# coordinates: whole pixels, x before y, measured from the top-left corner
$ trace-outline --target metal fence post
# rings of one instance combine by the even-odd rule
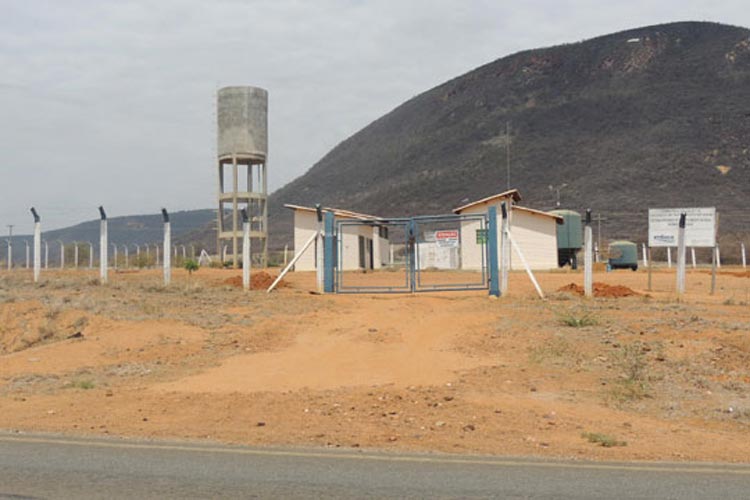
[[[500,297],[498,258],[498,242],[497,219],[497,211],[496,207],[492,206],[488,210],[488,233],[487,242],[488,246],[489,274],[490,283],[489,296]]]

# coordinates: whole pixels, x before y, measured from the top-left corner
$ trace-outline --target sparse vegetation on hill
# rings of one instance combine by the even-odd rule
[[[685,205],[716,205],[721,212],[722,232],[748,231],[744,202],[750,195],[750,52],[750,30],[711,23],[685,22],[635,29],[578,43],[522,52],[495,61],[445,83],[411,99],[339,144],[302,176],[275,192],[270,199],[272,246],[279,247],[291,240],[291,215],[282,203],[323,204],[387,216],[447,212],[465,199],[476,199],[506,188],[505,144],[511,140],[511,185],[521,191],[525,204],[544,209],[554,208],[555,197],[548,186],[567,183],[560,196],[564,207],[581,210],[588,206],[607,217],[603,230],[604,236],[642,239],[646,231],[646,208]]]

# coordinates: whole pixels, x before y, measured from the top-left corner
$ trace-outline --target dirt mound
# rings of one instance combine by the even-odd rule
[[[593,282],[593,293],[595,297],[612,298],[616,298],[641,295],[627,287],[619,285],[610,285],[600,282]],[[583,287],[574,283],[571,283],[558,289],[559,292],[568,292],[583,296],[585,292]]]
[[[251,290],[266,290],[274,281],[277,277],[271,275],[264,271],[253,273],[251,273]],[[233,276],[235,277],[228,278],[223,281],[224,284],[242,288],[243,284],[242,276]],[[276,288],[280,288],[289,287],[288,283],[282,279],[276,286]]]
[[[743,272],[723,272],[719,274],[721,274],[728,275],[741,278],[750,278],[750,271],[747,271]]]
[[[750,278],[750,271],[742,271],[738,272],[732,271],[717,271],[716,274],[723,276],[731,276],[741,278]],[[699,271],[703,274],[711,275],[713,271],[709,270]]]

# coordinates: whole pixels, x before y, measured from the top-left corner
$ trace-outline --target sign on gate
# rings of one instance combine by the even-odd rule
[[[650,247],[676,247],[679,222],[681,213],[686,213],[685,243],[686,247],[714,247],[716,236],[716,222],[717,216],[715,207],[703,208],[649,209],[649,219],[648,234]]]
[[[435,231],[434,235],[436,243],[438,247],[444,247],[455,248],[459,246],[459,230],[441,230],[439,231]]]
[[[486,244],[487,242],[487,229],[477,229],[476,232],[476,244]]]

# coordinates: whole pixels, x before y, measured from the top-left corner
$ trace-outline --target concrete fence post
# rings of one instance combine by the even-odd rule
[[[59,242],[60,246],[60,269],[64,269],[65,265],[65,253],[64,242],[61,240],[56,240]]]
[[[165,286],[169,286],[171,281],[171,226],[168,212],[167,212],[166,208],[162,208],[163,224],[163,277]],[[158,245],[156,248],[157,260],[158,262]]]
[[[248,218],[247,210],[244,207],[241,211],[243,229],[242,252],[242,266],[243,288],[246,292],[250,290],[251,264],[250,222]]]
[[[500,291],[501,295],[507,294],[509,285],[510,259],[510,244],[508,236],[509,230],[509,215],[508,211],[509,205],[503,202],[501,205],[501,210],[500,245],[499,251],[500,253]]]
[[[8,237],[7,244],[7,270],[10,271],[12,270],[13,255],[12,238],[12,234]]]
[[[593,269],[592,246],[591,210],[587,208],[586,213],[584,236],[584,293],[586,297],[591,298],[593,295]]]
[[[34,283],[38,283],[40,277],[41,261],[41,219],[33,206],[31,212],[34,218],[34,232],[33,247],[34,251],[33,264],[33,277]]]
[[[108,280],[108,223],[106,213],[102,205],[99,207],[100,217],[100,243],[99,248],[100,252],[100,280],[101,284],[107,284]]]
[[[685,213],[681,213],[679,221],[678,232],[677,277],[677,294],[681,296],[684,294],[685,290],[686,256],[685,237],[686,215]]]

